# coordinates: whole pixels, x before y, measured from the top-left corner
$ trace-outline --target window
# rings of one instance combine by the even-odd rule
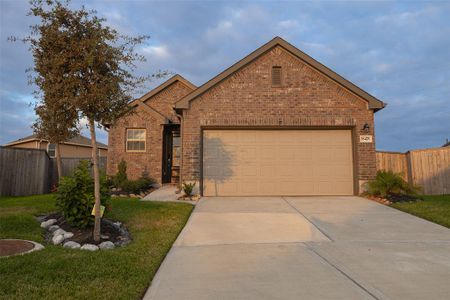
[[[54,158],[56,155],[56,144],[52,144],[50,142],[47,146],[47,154],[50,156],[48,157]]]
[[[271,76],[272,80],[272,86],[281,86],[282,84],[282,68],[279,66],[273,66],[272,68],[272,72]]]
[[[181,140],[180,136],[180,132],[173,132],[173,143],[172,148],[173,154],[173,159],[172,166],[175,167],[179,167],[180,165],[181,147],[180,149]]]
[[[126,136],[126,151],[129,152],[145,152],[146,150],[146,130],[144,129],[127,129]]]

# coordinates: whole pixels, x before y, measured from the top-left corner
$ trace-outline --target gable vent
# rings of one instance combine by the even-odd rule
[[[281,86],[282,84],[282,68],[279,66],[273,66],[272,68],[272,72],[271,76],[272,80],[272,86]]]

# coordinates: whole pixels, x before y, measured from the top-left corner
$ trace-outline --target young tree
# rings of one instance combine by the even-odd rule
[[[30,15],[39,18],[41,22],[34,27],[34,33],[41,34],[37,37],[33,36],[28,39],[32,46],[55,42],[51,39],[42,40],[43,36],[41,31],[51,30],[61,37],[57,40],[61,53],[60,58],[63,68],[59,69],[57,84],[63,86],[64,95],[58,103],[58,108],[76,109],[77,121],[86,117],[91,136],[92,150],[92,162],[94,178],[95,210],[95,222],[93,235],[95,241],[100,241],[100,196],[98,156],[95,127],[104,124],[112,124],[119,117],[129,112],[128,104],[131,99],[132,92],[150,77],[138,77],[133,75],[137,62],[144,61],[144,57],[136,52],[135,48],[145,40],[148,36],[129,37],[120,35],[117,31],[104,24],[105,19],[98,18],[95,11],[89,11],[84,8],[76,9],[70,8],[68,2],[35,0],[31,2]],[[158,72],[151,77],[159,77],[164,76],[166,72]],[[45,61],[46,66],[53,61]]]

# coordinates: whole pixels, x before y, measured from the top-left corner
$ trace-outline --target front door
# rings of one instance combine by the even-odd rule
[[[167,183],[176,182],[173,177],[177,177],[177,174],[173,174],[174,171],[177,172],[178,161],[177,156],[179,145],[179,126],[177,125],[175,126],[166,126],[164,130],[163,137],[163,157],[162,164],[163,162],[162,169],[162,183]]]

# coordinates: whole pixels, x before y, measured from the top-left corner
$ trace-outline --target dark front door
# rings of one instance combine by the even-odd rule
[[[175,181],[174,178],[178,174],[173,174],[174,168],[177,173],[178,163],[179,141],[179,132],[180,130],[179,125],[173,125],[171,126],[166,126],[164,129],[163,138],[163,142],[162,179],[162,183],[170,183]]]

